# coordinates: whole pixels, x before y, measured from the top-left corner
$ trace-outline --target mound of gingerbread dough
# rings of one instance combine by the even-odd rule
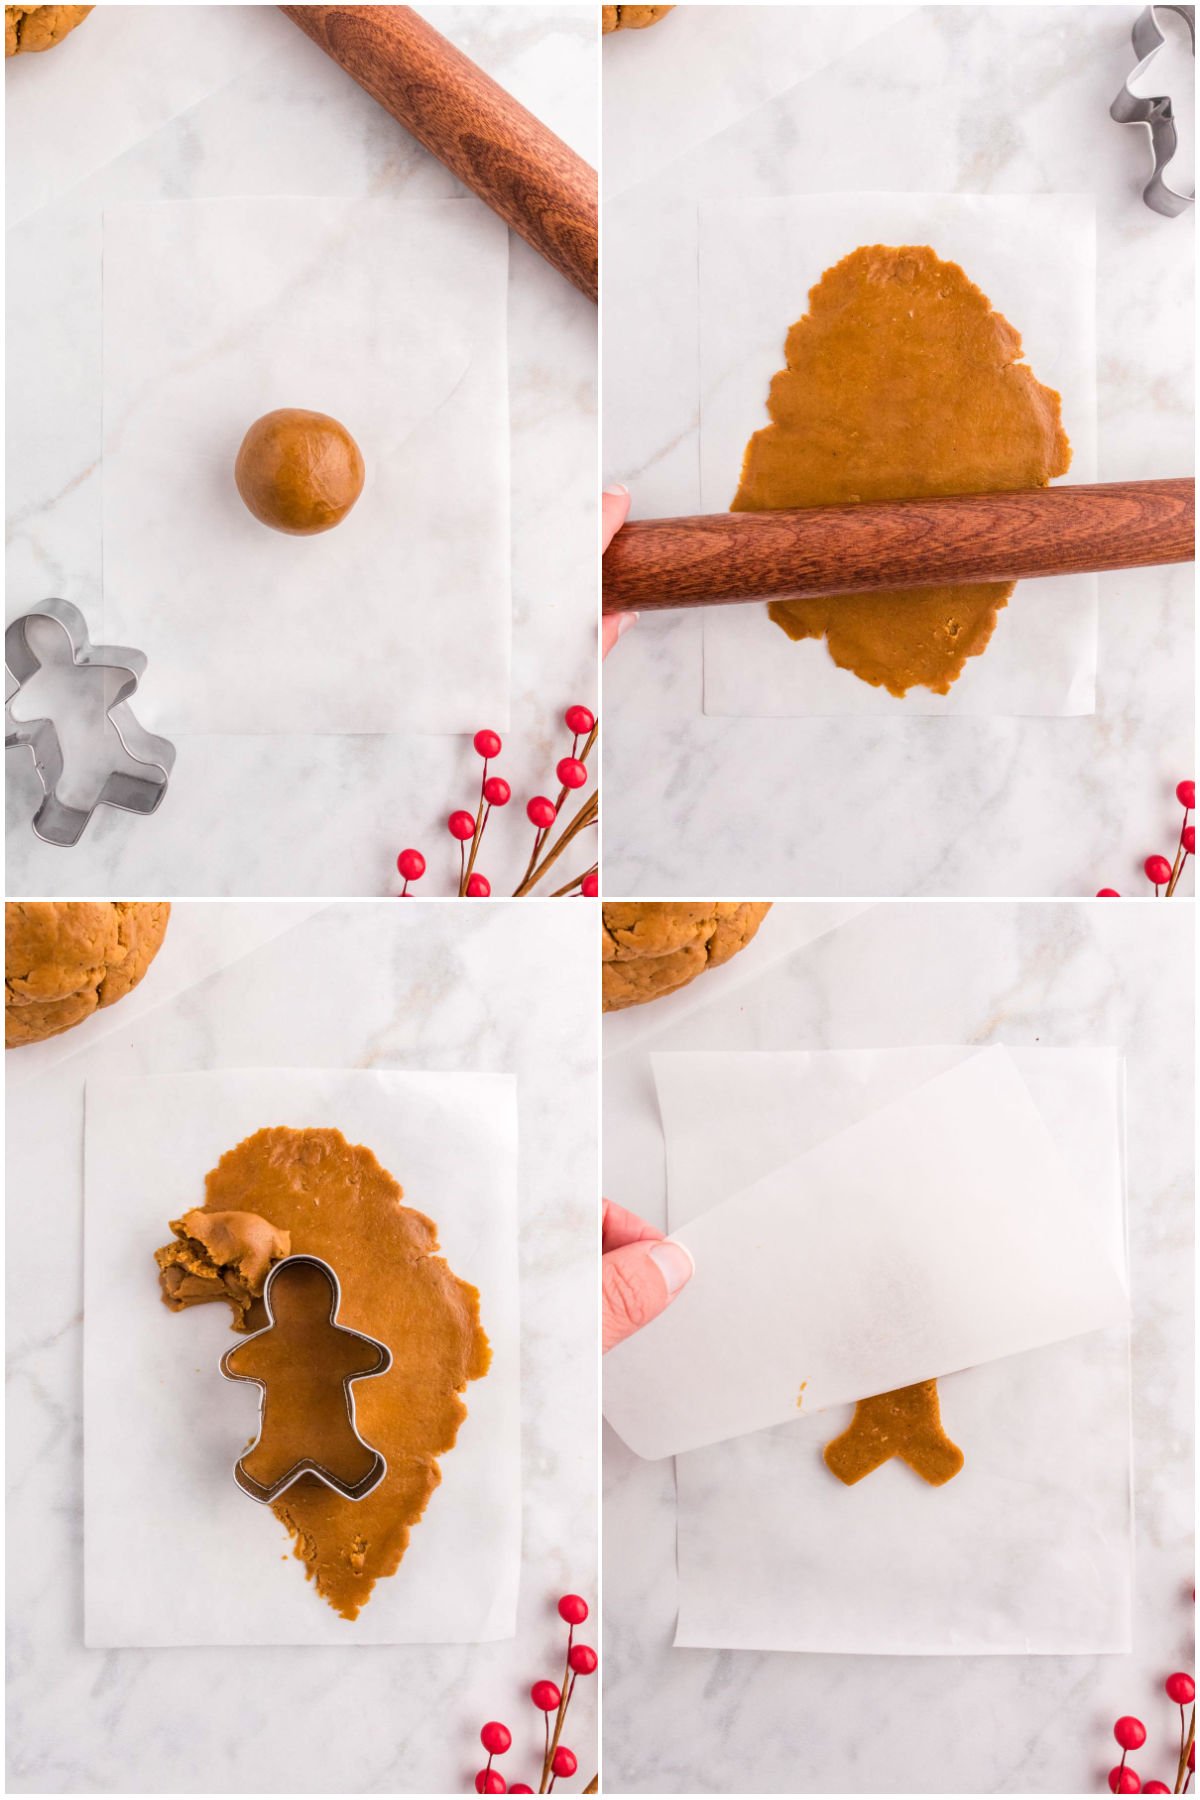
[[[6,6],[6,57],[29,52],[40,52],[55,47],[93,11],[93,6],[46,6]]]
[[[602,906],[602,1002],[605,1013],[644,1003],[686,985],[706,969],[728,961],[752,939],[771,904],[750,902],[606,903]]]
[[[658,22],[673,9],[673,5],[606,5],[601,7],[602,15],[602,26],[604,34],[623,29],[639,29],[648,27]]]
[[[64,902],[28,901],[6,903],[6,1047],[35,1043],[72,1028],[98,1010],[120,1000],[140,982],[161,946],[170,914],[170,903],[111,901]]]

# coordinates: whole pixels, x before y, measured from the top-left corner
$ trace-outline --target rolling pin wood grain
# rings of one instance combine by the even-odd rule
[[[614,537],[602,563],[604,613],[1018,579],[1186,562],[1194,559],[1194,480],[1175,479],[1050,488],[752,513],[728,513],[629,523]]]
[[[387,5],[285,5],[280,9],[402,125],[580,291],[596,301],[598,273],[596,171],[410,7]]]

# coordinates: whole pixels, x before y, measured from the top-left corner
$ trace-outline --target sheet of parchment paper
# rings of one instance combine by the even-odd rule
[[[967,1456],[962,1473],[936,1493],[895,1463],[848,1489],[830,1478],[820,1450],[851,1414],[830,1414],[684,1455],[676,1460],[680,1645],[857,1653],[1097,1653],[1129,1650],[1132,1573],[1129,1330],[1116,1327],[947,1377],[940,1384],[944,1423]],[[967,1047],[924,1047],[886,1051],[659,1055],[653,1060],[668,1152],[669,1223],[677,1229],[726,1189],[975,1054]],[[1114,1050],[1015,1047],[1010,1053],[1093,1211],[1095,1228],[1124,1268],[1122,1069]]]
[[[466,733],[485,718],[504,728],[509,702],[509,483],[506,336],[507,233],[495,215],[477,200],[256,198],[123,206],[106,213],[104,247],[104,638],[143,648],[151,664],[138,703],[144,723],[168,732],[343,734],[387,732]],[[264,413],[282,407],[307,408],[339,418],[360,445],[367,473],[363,493],[344,523],[316,537],[290,537],[261,525],[242,504],[232,470],[245,430]]]
[[[942,259],[957,262],[1022,335],[1024,356],[1038,380],[1062,394],[1064,425],[1074,450],[1068,482],[1096,480],[1095,220],[1091,195],[934,195],[878,193],[799,196],[703,204],[699,216],[701,492],[705,512],[727,511],[734,497],[746,443],[769,420],[765,405],[772,376],[785,365],[785,333],[808,308],[808,292],[829,268],[861,244],[929,244]],[[1097,577],[1073,575],[1018,583],[983,656],[971,658],[945,697],[915,687],[901,700],[835,666],[822,639],[791,643],[758,604],[704,610],[704,711],[709,714],[763,716],[956,714],[977,716],[1076,715],[1094,712],[1098,622]]]
[[[272,1644],[380,1644],[489,1641],[513,1635],[520,1563],[520,1423],[515,1080],[505,1075],[275,1070],[89,1080],[86,1097],[84,1426],[85,1518],[85,1638],[89,1646]],[[494,1361],[487,1376],[466,1390],[467,1414],[454,1449],[440,1459],[442,1477],[395,1576],[379,1582],[357,1622],[343,1620],[315,1594],[280,1522],[238,1490],[231,1472],[257,1417],[253,1389],[238,1390],[219,1374],[219,1359],[236,1340],[224,1304],[171,1313],[160,1299],[153,1250],[171,1238],[167,1221],[203,1201],[203,1178],[224,1152],[261,1127],[284,1124],[296,1128],[333,1126],[370,1148],[404,1188],[405,1202],[435,1219],[443,1252],[455,1273],[477,1286]]]
[[[993,1047],[978,1054],[859,1120],[695,1218],[676,1234],[692,1253],[697,1272],[667,1312],[607,1355],[604,1415],[636,1453],[653,1458],[701,1447],[868,1396],[1122,1322],[1129,1316],[1122,1269],[1096,1232],[1075,1180],[1006,1051]]]

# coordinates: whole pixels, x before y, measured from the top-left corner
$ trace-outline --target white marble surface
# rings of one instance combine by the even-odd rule
[[[1107,108],[1133,63],[1128,37],[1135,6],[896,8],[891,22],[779,94],[772,60],[763,56],[755,107],[745,71],[757,41],[732,7],[695,9],[664,56],[677,14],[653,29],[664,52],[662,79],[686,89],[690,36],[719,34],[735,76],[742,116],[683,154],[645,157],[639,178],[604,207],[604,473],[630,486],[635,518],[687,513],[700,507],[695,212],[700,202],[818,192],[1094,193],[1098,236],[1099,479],[1181,476],[1192,469],[1193,230],[1189,218],[1162,220],[1139,200],[1148,165],[1145,134],[1111,122]],[[644,618],[605,665],[606,889],[619,894],[1092,894],[1101,886],[1144,893],[1140,862],[1177,832],[1173,786],[1193,770],[1192,568],[1102,575],[1097,713],[1065,719],[705,718],[701,712],[701,621],[696,613]],[[605,133],[632,130],[641,96],[637,83],[620,84],[636,45],[605,64]],[[795,26],[829,56],[830,19],[846,9],[794,8]]]
[[[564,1590],[595,1597],[596,1386],[595,1175],[595,924],[592,907],[407,907],[346,903],[323,909],[253,954],[29,1083],[8,1118],[9,1535],[9,1664],[8,1789],[23,1792],[464,1792],[481,1761],[476,1733],[485,1719],[500,1717],[514,1730],[511,1778],[532,1769],[537,1733],[526,1689],[534,1677],[556,1674],[562,1631],[553,1603]],[[516,1071],[519,1083],[523,1523],[522,1581],[516,1639],[491,1645],[382,1649],[243,1649],[87,1652],[82,1646],[81,1346],[82,1100],[86,1076],[270,1066]],[[593,1771],[595,1684],[578,1688],[565,1738],[579,1754],[581,1787]],[[191,907],[181,904],[171,927],[183,934]]]
[[[103,208],[121,203],[241,195],[446,197],[465,190],[274,8],[247,8],[247,57],[239,72],[95,172],[81,144],[78,182],[9,231],[8,615],[59,592],[93,613],[101,591],[100,245]],[[140,821],[103,809],[72,853],[40,845],[28,826],[39,792],[27,751],[8,755],[8,892],[33,894],[387,894],[398,890],[394,858],[403,845],[421,845],[430,863],[423,891],[445,892],[458,860],[443,819],[477,796],[478,763],[466,738],[417,735],[243,738],[178,736],[179,756],[169,793],[156,817]],[[520,241],[512,238],[508,290],[513,620],[512,724],[501,768],[519,801],[546,789],[566,744],[560,714],[569,703],[594,701],[595,309]],[[437,27],[594,163],[598,155],[597,36],[594,11],[581,5],[432,7]],[[495,823],[481,867],[497,892],[511,891],[524,868],[530,833],[514,814]],[[140,75],[125,39],[121,62],[107,73],[109,105],[137,110]],[[183,61],[212,8],[169,8]],[[99,56],[108,7],[99,9],[60,53]],[[34,155],[36,136],[26,130],[13,152]],[[27,72],[9,63],[10,86]]]
[[[1159,1686],[1167,1670],[1191,1666],[1193,1395],[1192,1288],[1192,907],[951,903],[879,905],[782,958],[762,954],[760,979],[605,1063],[605,1192],[661,1223],[666,1174],[647,1051],[871,1047],[948,1043],[1120,1045],[1126,1055],[1128,1180],[1133,1308],[1133,1412],[1136,1539],[1134,1654],[1114,1657],[887,1658],[675,1650],[675,1491],[672,1463],[642,1463],[605,1430],[605,1775],[613,1792],[1074,1793],[1100,1790],[1112,1761],[1111,1722],[1124,1711],[1145,1719],[1158,1754],[1139,1758],[1143,1777],[1167,1775],[1176,1717]]]

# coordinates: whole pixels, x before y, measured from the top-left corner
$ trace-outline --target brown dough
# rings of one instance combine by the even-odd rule
[[[6,6],[6,57],[24,53],[45,51],[56,46],[88,16],[93,6]]]
[[[602,29],[604,34],[623,29],[639,29],[648,27],[656,23],[673,9],[673,5],[622,5],[602,5]]]
[[[893,1457],[899,1457],[928,1483],[939,1487],[954,1477],[963,1468],[964,1454],[947,1436],[942,1426],[937,1382],[930,1380],[859,1401],[849,1428],[824,1448],[824,1460],[832,1472],[844,1483],[851,1486]]]
[[[280,1272],[271,1285],[272,1323],[225,1356],[223,1367],[232,1377],[261,1383],[262,1395],[258,1441],[240,1457],[240,1468],[250,1480],[267,1492],[302,1462],[315,1462],[351,1487],[368,1478],[378,1465],[377,1453],[359,1436],[347,1402],[348,1386],[355,1378],[369,1376],[386,1360],[377,1341],[334,1322],[335,1290],[325,1271],[313,1264],[297,1263]],[[354,1390],[355,1408],[362,1392]]]
[[[170,903],[113,901],[23,901],[6,903],[6,1048],[34,1043],[69,1030],[95,1012],[121,999],[140,982],[163,942],[170,913]]]
[[[647,1002],[687,984],[706,969],[728,961],[753,938],[771,903],[732,902],[644,903],[604,903],[602,907],[602,1003],[605,1013]]]
[[[355,1388],[358,1427],[364,1439],[387,1459],[387,1475],[369,1495],[357,1502],[347,1500],[313,1479],[303,1478],[272,1504],[318,1592],[340,1615],[353,1620],[366,1603],[376,1581],[397,1571],[411,1534],[441,1478],[437,1458],[452,1449],[467,1409],[461,1397],[468,1382],[486,1375],[491,1351],[480,1323],[478,1290],[456,1277],[440,1254],[434,1222],[402,1204],[403,1190],[366,1147],[350,1145],[338,1130],[261,1130],[224,1155],[206,1180],[205,1214],[253,1213],[290,1237],[291,1251],[317,1256],[331,1264],[342,1285],[341,1321],[384,1342],[393,1354],[390,1371]],[[245,1329],[245,1317],[233,1301],[234,1329]]]
[[[261,1298],[266,1278],[274,1262],[291,1254],[290,1234],[275,1227],[255,1213],[242,1211],[208,1212],[198,1208],[169,1223],[176,1240],[155,1252],[164,1304],[176,1312],[192,1305],[228,1299],[240,1324],[244,1325],[255,1301]]]
[[[315,535],[333,528],[347,516],[361,494],[364,481],[364,462],[356,442],[341,423],[327,415],[302,409],[280,409],[262,416],[247,430],[235,462],[235,482],[248,510],[265,525],[289,535]]]
[[[1070,445],[1061,426],[1060,395],[1038,383],[1021,358],[1021,337],[956,264],[941,261],[928,246],[858,248],[823,275],[809,295],[809,311],[787,332],[785,369],[774,376],[767,405],[772,423],[750,438],[732,511],[751,511],[1045,486],[1070,467]],[[768,615],[793,639],[825,637],[834,662],[900,698],[915,685],[946,694],[969,657],[983,653],[1014,582],[774,601]]]

